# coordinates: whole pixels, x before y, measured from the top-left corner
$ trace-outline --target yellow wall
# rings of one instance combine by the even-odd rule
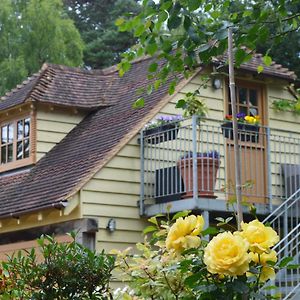
[[[37,111],[37,133],[36,137],[37,139],[37,161],[42,157],[49,151],[67,135],[84,117],[85,113],[76,112],[76,113],[70,110],[59,108],[55,108],[52,110],[48,107],[38,106]]]
[[[81,189],[82,217],[89,217],[96,218],[99,223],[99,231],[97,234],[97,250],[104,249],[108,251],[115,248],[122,249],[132,246],[137,242],[142,240],[141,233],[147,222],[140,218],[137,203],[139,199],[140,187],[140,164],[139,160],[140,154],[136,136],[103,168]],[[210,120],[203,123],[203,127],[210,125],[221,126],[215,121],[222,121],[224,117],[224,93],[225,85],[223,82],[223,88],[216,90],[212,88],[209,81],[207,88],[200,88],[200,98],[205,101],[209,109],[208,117]],[[176,101],[184,97],[185,92],[192,92],[201,85],[201,76],[197,76],[178,93],[174,95],[170,102],[161,109],[160,113],[153,117],[154,120],[159,114],[179,114],[183,112],[175,108]],[[270,109],[266,109],[269,116],[269,125],[273,128],[287,126],[286,129],[294,131],[298,124],[296,131],[300,132],[299,119],[288,114],[288,120],[281,124],[281,117]],[[219,134],[219,141],[211,136],[207,138],[206,150],[212,150],[213,144],[220,143],[220,148],[222,164],[218,172],[219,178],[224,178],[225,174],[226,158],[224,147],[225,139]],[[282,91],[283,85],[279,88],[278,82],[276,81],[266,90],[268,105],[270,107],[271,102],[276,98],[284,97],[291,97],[289,93]],[[168,145],[170,149],[170,159],[175,162],[178,158],[178,145],[175,141],[171,141]],[[107,223],[110,218],[116,219],[117,230],[113,233],[109,233],[106,229]],[[221,192],[217,195],[224,199],[225,195]],[[153,171],[156,167],[148,166],[148,169]],[[275,181],[277,175],[273,175],[273,181]],[[272,168],[278,167],[274,162]],[[271,159],[275,160],[273,153]],[[221,185],[226,182],[221,180]],[[262,80],[260,83],[266,83]]]

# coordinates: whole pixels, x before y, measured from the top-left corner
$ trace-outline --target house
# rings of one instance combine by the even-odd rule
[[[3,97],[0,103],[1,148],[0,155],[0,249],[1,257],[18,249],[33,247],[35,239],[43,233],[56,235],[63,241],[68,241],[67,232],[77,231],[79,241],[92,248],[109,250],[115,248],[124,249],[143,239],[141,233],[146,224],[147,217],[169,209],[172,213],[184,209],[204,211],[206,218],[211,220],[215,214],[226,213],[226,200],[231,196],[230,187],[224,188],[234,175],[232,141],[222,133],[221,126],[225,115],[230,113],[226,79],[223,75],[209,80],[206,88],[201,88],[200,93],[209,108],[208,119],[200,125],[189,119],[182,122],[175,138],[169,139],[159,133],[149,138],[141,131],[148,122],[163,114],[178,114],[175,104],[186,92],[193,91],[203,84],[202,73],[208,73],[213,69],[222,70],[222,60],[216,60],[213,66],[199,68],[189,80],[182,79],[173,95],[169,95],[167,85],[149,95],[145,94],[145,107],[133,110],[132,105],[138,96],[136,90],[148,87],[147,70],[150,57],[135,62],[129,72],[121,79],[115,67],[97,71],[91,71],[49,64],[45,64],[41,70]],[[246,131],[241,133],[242,176],[244,183],[253,180],[251,188],[246,193],[251,202],[256,203],[259,213],[266,216],[288,196],[287,173],[297,172],[300,162],[300,118],[288,112],[276,113],[272,108],[272,102],[277,99],[294,99],[292,93],[285,88],[296,79],[294,73],[274,63],[258,74],[257,67],[262,64],[261,55],[255,55],[252,60],[242,65],[236,72],[239,111],[260,116],[262,127],[255,133]],[[180,183],[180,191],[174,186],[186,170],[178,174],[178,158],[190,152],[202,152],[217,151],[220,156],[220,164],[216,173],[210,175],[216,180],[216,185],[203,188],[214,193],[197,196],[192,187]],[[294,176],[290,184],[290,189],[295,190],[298,178]],[[192,191],[192,196],[186,196],[188,190]]]

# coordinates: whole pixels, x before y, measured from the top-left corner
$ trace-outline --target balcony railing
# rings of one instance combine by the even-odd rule
[[[187,199],[204,199],[235,200],[234,188],[235,176],[233,139],[233,132],[231,123],[225,123],[211,119],[199,120],[195,117],[183,120],[180,125],[175,123],[171,126],[150,131],[141,131],[141,193],[140,211],[143,215],[145,205],[153,205],[159,203],[165,203]],[[272,205],[278,205],[282,200],[287,198],[300,187],[300,133],[254,126],[239,125],[239,148],[241,159],[242,193],[244,202],[259,203],[272,209]]]

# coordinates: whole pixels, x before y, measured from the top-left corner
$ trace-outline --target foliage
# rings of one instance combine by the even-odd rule
[[[274,110],[278,112],[291,111],[295,113],[296,114],[300,114],[300,89],[295,90],[297,91],[291,90],[293,93],[295,97],[295,100],[291,100],[283,99],[273,101],[272,106]]]
[[[130,289],[126,289],[122,292],[123,298],[117,299],[137,299],[141,300],[154,299],[162,300],[181,299],[241,299],[274,299],[271,295],[265,296],[261,290],[267,281],[274,278],[276,271],[290,263],[290,258],[277,262],[277,254],[272,248],[279,240],[277,233],[270,227],[266,226],[257,220],[241,224],[241,231],[228,232],[222,228],[232,219],[223,220],[219,227],[209,227],[203,231],[204,223],[202,216],[188,216],[188,212],[179,212],[170,220],[165,221],[157,216],[148,220],[153,224],[143,231],[147,234],[153,234],[149,242],[146,238],[144,243],[136,245],[140,253],[130,257],[127,250],[123,252],[115,251],[117,255],[117,266],[130,282]],[[204,237],[209,235],[214,237],[209,241]]]
[[[59,243],[53,238],[49,236],[43,236],[37,241],[40,247],[41,255],[33,249],[27,252],[26,255],[20,251],[9,258],[7,262],[2,262],[2,268],[0,294],[2,299],[52,299],[101,299],[103,300],[110,299],[109,282],[114,264],[114,258],[103,253],[97,254],[90,250],[75,242],[75,235],[72,235],[74,240],[70,243]]]
[[[201,118],[201,117],[205,117],[207,115],[208,109],[206,105],[203,101],[204,100],[199,99],[199,95],[197,91],[195,92],[190,92],[186,93],[185,98],[178,101],[176,105],[176,108],[181,108],[184,110],[184,114],[182,114],[186,117],[190,117],[194,115],[196,115]]]
[[[70,66],[78,66],[82,64],[82,58],[83,44],[78,31],[71,20],[65,15],[61,0],[22,0],[16,1],[2,0],[0,12],[0,94],[14,87],[27,76],[40,69],[41,65],[45,62],[64,64]]]
[[[116,19],[125,14],[136,15],[140,10],[140,6],[136,0],[119,0],[115,1],[107,0],[96,0],[92,1],[82,0],[64,0],[65,7],[69,16],[75,23],[86,45],[84,52],[84,64],[93,68],[101,68],[110,66],[120,61],[120,54],[127,50],[131,46],[136,43],[136,39],[131,33],[119,32],[116,25],[114,24]]]
[[[174,87],[179,79],[178,73],[189,78],[193,69],[201,63],[210,63],[213,57],[224,54],[227,46],[228,27],[232,27],[234,31],[234,40],[236,48],[235,55],[235,62],[237,66],[250,58],[251,54],[244,47],[253,51],[257,44],[263,44],[268,40],[275,40],[279,43],[286,34],[298,30],[300,25],[299,10],[297,10],[297,1],[290,0],[286,1],[282,0],[272,2],[259,0],[251,1],[212,0],[208,1],[204,0],[162,0],[158,1],[144,0],[142,12],[138,16],[129,19],[119,18],[116,23],[122,31],[132,31],[140,43],[125,53],[124,58],[119,65],[121,75],[128,69],[132,60],[143,55],[155,56],[157,60],[164,58],[167,64],[151,73],[156,75],[160,83],[164,83],[171,74],[176,76],[171,85],[170,93],[174,92]],[[273,61],[267,51],[263,59],[265,65],[269,66]],[[272,34],[269,28],[270,24],[275,25]],[[263,66],[259,66],[258,71],[262,72]],[[148,69],[153,69],[154,62]],[[160,85],[156,84],[155,89]],[[220,69],[224,66],[220,65]]]

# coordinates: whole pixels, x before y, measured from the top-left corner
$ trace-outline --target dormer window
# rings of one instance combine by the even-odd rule
[[[8,169],[24,165],[24,164],[28,163],[31,156],[31,118],[26,116],[27,117],[20,118],[2,123],[0,125],[1,126],[0,135],[1,146],[0,157],[1,169]]]

